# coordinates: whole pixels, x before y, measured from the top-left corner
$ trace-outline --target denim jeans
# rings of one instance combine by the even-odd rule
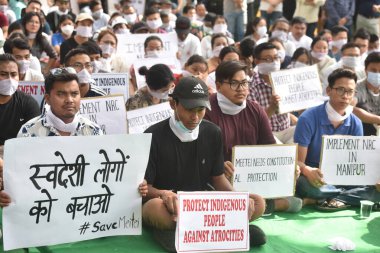
[[[265,11],[261,10],[261,15],[265,20],[266,18],[267,24],[267,25],[268,30],[273,24],[276,19],[277,21],[277,19],[282,17],[282,12],[275,11],[270,14],[269,14]]]
[[[226,13],[225,16],[227,20],[228,30],[234,36],[234,40],[237,42],[243,39],[244,35],[244,15],[243,11],[238,11],[240,12],[236,12]]]

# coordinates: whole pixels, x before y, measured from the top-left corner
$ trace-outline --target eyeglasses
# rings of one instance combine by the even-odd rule
[[[339,88],[332,88],[330,89],[334,89],[339,96],[344,96],[346,93],[348,97],[352,97],[355,93],[357,91],[353,90],[346,90],[346,89],[342,87],[337,87]]]
[[[271,58],[273,57],[260,58],[258,59],[267,63],[271,63],[275,61],[280,61],[281,59],[281,57],[279,56],[274,56],[276,57]]]
[[[237,90],[241,87],[243,88],[241,89],[246,89],[248,88],[248,84],[249,84],[248,80],[236,81],[238,80],[233,80],[229,81],[223,81],[223,83],[225,83],[229,84],[231,89],[236,91]]]
[[[50,73],[55,76],[68,73],[72,74],[76,74],[77,73],[75,69],[71,67],[65,67],[63,68],[55,68],[50,70]]]
[[[85,67],[88,70],[92,70],[94,68],[94,64],[91,62],[89,62],[84,64],[80,63],[75,63],[72,65],[70,66],[73,67],[75,69],[79,70],[79,71],[84,69]]]

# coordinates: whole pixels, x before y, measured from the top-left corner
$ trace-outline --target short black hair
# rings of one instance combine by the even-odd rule
[[[296,24],[307,24],[307,22],[305,18],[304,17],[296,16],[298,17],[293,17],[292,21],[291,19],[291,24],[292,26]]]
[[[149,7],[148,10],[147,8],[144,14],[144,19],[146,19],[146,17],[157,13],[159,14],[160,13],[158,8],[153,7]]]
[[[8,53],[4,53],[6,54],[0,54],[0,64],[10,62],[14,62],[18,67],[17,62],[17,61],[14,56]]]
[[[260,44],[255,47],[253,55],[255,59],[259,59],[262,51],[272,49],[277,49],[275,45],[269,42],[265,42]]]
[[[370,34],[370,38],[369,42],[372,43],[373,43],[379,40],[379,36],[375,34]]]
[[[55,75],[51,73],[46,77],[45,82],[45,90],[46,94],[50,94],[51,90],[53,89],[55,81],[56,82],[69,82],[75,80],[78,84],[79,87],[79,80],[76,74],[71,73],[67,71],[64,69],[62,69],[62,73]]]
[[[308,58],[308,64],[311,65],[312,63],[312,57],[310,53],[310,51],[303,47],[298,47],[300,48],[297,48],[293,54],[292,58],[291,59],[293,62],[297,60],[301,55],[306,54]]]
[[[75,23],[75,21],[73,17],[71,16],[73,15],[67,14],[63,14],[65,15],[61,15],[59,18],[58,22],[58,26],[57,28],[60,33],[61,31],[60,26],[63,22],[67,20],[71,20],[73,23],[74,25]]]
[[[253,56],[253,52],[255,47],[255,42],[250,38],[244,38],[240,43],[240,47],[239,45],[241,55],[244,57],[249,58],[247,57]]]
[[[208,65],[207,61],[203,56],[196,54],[195,54],[193,55],[189,58],[185,64],[185,66],[189,66],[196,63],[200,63],[205,65],[208,70]]]
[[[96,42],[92,41],[88,41],[86,42],[85,42],[78,47],[79,48],[86,50],[86,51],[89,55],[98,54],[102,55],[102,51],[101,49]]]
[[[345,44],[344,44],[341,49],[342,54],[344,50],[351,48],[358,48],[360,50],[359,44],[358,46],[357,44],[353,42],[349,42]]]
[[[228,41],[229,43],[227,36],[224,34],[220,33],[216,33],[212,35],[211,42],[211,47],[214,48],[214,43],[216,39],[221,38],[225,38],[227,42],[227,44],[229,44]]]
[[[30,0],[28,1],[26,6],[28,7],[31,3],[36,3],[40,5],[42,8],[42,3],[38,0]]]
[[[335,70],[328,76],[328,87],[333,88],[333,87],[335,84],[336,80],[340,79],[341,78],[346,78],[353,79],[357,84],[357,76],[354,71],[347,69],[341,68],[339,68]]]
[[[71,59],[71,58],[75,56],[75,55],[84,54],[89,56],[89,54],[85,49],[81,48],[78,47],[78,48],[71,49],[66,55],[64,58],[64,65],[67,66],[68,66],[69,62]]]
[[[237,53],[235,54],[239,55],[239,59],[240,58],[240,54],[238,50],[237,51],[236,47],[232,46],[229,46],[225,47],[220,51],[219,58],[222,62],[224,58],[227,54],[232,53]]]
[[[144,49],[148,48],[147,47],[149,42],[153,40],[157,40],[160,41],[162,46],[163,46],[163,42],[162,42],[161,38],[155,35],[154,35],[147,37],[144,42]]]
[[[214,26],[217,19],[224,19],[227,24],[227,19],[222,15],[216,15],[214,19],[211,21],[212,27]]]
[[[273,31],[277,24],[281,22],[285,23],[289,25],[290,25],[290,23],[286,18],[282,17],[277,19],[276,19],[273,24],[272,27],[271,31],[272,30]]]
[[[94,7],[98,5],[101,5],[102,7],[102,5],[101,1],[97,0],[94,0],[90,2],[89,5],[90,10],[93,10]]]
[[[13,48],[15,48],[23,50],[27,50],[31,51],[31,48],[26,40],[20,38],[16,38],[12,40],[7,40],[8,43],[9,41],[9,47],[4,48],[4,52],[12,54],[13,52]]]
[[[227,61],[220,63],[216,69],[215,73],[216,81],[217,82],[221,83],[225,80],[232,80],[233,76],[239,71],[243,70],[246,74],[247,67],[246,65],[238,61]]]
[[[313,48],[317,42],[321,41],[325,41],[328,45],[328,43],[327,39],[326,39],[321,36],[318,36],[314,38],[311,44],[311,47],[309,48],[313,49]]]
[[[23,28],[21,22],[14,22],[10,24],[8,28],[8,35],[10,35],[13,31],[18,30],[23,30]]]
[[[348,29],[346,27],[338,25],[335,25],[337,26],[333,26],[331,29],[331,32],[332,36],[336,36],[338,33],[342,32],[346,32],[348,35]]]
[[[187,14],[190,10],[195,9],[195,6],[191,4],[189,4],[185,6],[182,11],[184,14]]]
[[[380,52],[373,52],[371,53],[366,57],[365,62],[365,69],[367,69],[368,65],[371,63],[380,63]]]
[[[363,39],[364,40],[368,40],[369,42],[371,35],[368,31],[368,30],[364,28],[361,28],[357,30],[353,38],[354,41],[357,38]]]

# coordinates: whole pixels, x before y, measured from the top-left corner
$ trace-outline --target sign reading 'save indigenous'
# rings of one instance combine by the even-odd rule
[[[84,136],[46,137],[17,138],[5,141],[4,168],[4,191],[9,194],[12,202],[9,206],[3,209],[3,222],[4,250],[42,246],[86,240],[102,237],[118,235],[141,235],[141,197],[138,191],[138,186],[143,180],[149,156],[151,137],[150,133],[136,135]]]

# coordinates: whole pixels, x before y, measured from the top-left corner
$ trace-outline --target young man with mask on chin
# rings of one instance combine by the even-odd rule
[[[206,108],[210,109],[210,104],[208,98],[208,87],[203,81],[195,77],[183,77],[170,96],[170,104],[174,112],[173,116],[148,128],[145,132],[152,133],[152,141],[150,155],[145,177],[148,183],[148,194],[143,205],[142,214],[144,223],[154,228],[154,236],[163,247],[170,252],[175,252],[174,244],[176,221],[178,213],[177,207],[178,203],[176,191],[204,191],[212,187],[218,191],[233,191],[233,188],[224,175],[223,162],[223,143],[220,129],[214,124],[204,119]],[[264,201],[260,196],[252,194],[249,207],[249,216],[250,220],[260,217],[264,211]],[[251,246],[257,246],[265,243],[265,235],[258,227],[250,225]]]
[[[216,81],[217,93],[212,94],[210,97],[211,110],[206,112],[205,119],[209,120],[217,125],[221,128],[224,146],[223,150],[224,156],[224,165],[226,177],[230,178],[233,176],[234,168],[232,162],[232,147],[239,145],[256,145],[275,144],[276,142],[272,133],[269,121],[265,110],[258,104],[251,100],[246,100],[249,93],[249,86],[248,77],[246,71],[247,67],[239,62],[235,61],[227,61],[220,64],[216,70]],[[274,211],[298,212],[302,207],[302,200],[294,197],[280,198],[271,200],[267,200],[267,213],[271,213]]]
[[[15,138],[21,126],[29,120],[39,115],[40,113],[38,104],[31,96],[26,94],[21,91],[17,90],[19,79],[19,70],[17,60],[10,54],[1,54],[0,57],[0,130],[0,157],[2,157],[3,146],[5,141],[12,138]]]
[[[356,116],[352,114],[353,107],[350,105],[355,95],[357,76],[352,70],[338,68],[329,75],[328,80],[329,85],[325,90],[330,99],[323,104],[309,109],[302,113],[297,124],[294,137],[295,142],[298,143],[298,162],[301,171],[301,175],[297,181],[296,194],[304,199],[304,203],[310,203],[318,204],[317,208],[321,210],[335,211],[345,209],[347,205],[360,206],[360,200],[380,201],[380,181],[374,186],[341,186],[337,187],[330,185],[326,187],[320,167],[320,158],[323,135],[340,135],[363,136],[363,130],[362,123]]]

